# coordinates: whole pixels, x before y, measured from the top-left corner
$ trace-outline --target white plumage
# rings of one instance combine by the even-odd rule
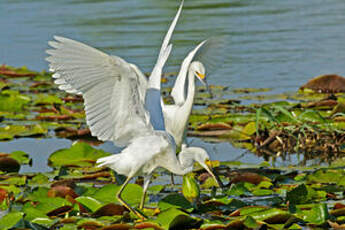
[[[147,81],[142,73],[138,73],[138,68],[132,67],[133,65],[116,56],[110,56],[94,48],[73,40],[61,37],[55,36],[56,42],[49,42],[49,45],[56,49],[46,50],[51,56],[46,59],[50,62],[50,69],[56,73],[53,76],[60,89],[70,92],[80,92],[83,96],[86,114],[86,121],[93,135],[98,137],[99,140],[106,141],[112,141],[121,146],[127,146],[134,136],[141,136],[153,129],[148,121],[149,116],[144,107],[144,99]]]
[[[161,50],[149,81],[145,77],[139,69],[133,64],[128,63],[118,56],[110,56],[96,49],[82,43],[66,38],[55,36],[55,40],[48,43],[53,49],[46,50],[49,55],[46,60],[50,63],[49,67],[54,73],[55,82],[62,91],[81,94],[84,100],[86,119],[92,135],[103,141],[112,141],[119,146],[127,146],[120,153],[100,159],[96,162],[103,166],[107,166],[119,173],[128,176],[117,195],[118,200],[131,211],[143,219],[144,217],[120,198],[124,188],[134,176],[143,175],[145,179],[144,188],[144,193],[140,208],[144,205],[145,196],[152,172],[156,167],[163,167],[176,174],[182,175],[192,170],[195,160],[214,176],[206,163],[209,159],[208,153],[197,148],[189,151],[182,151],[177,159],[176,154],[176,145],[174,139],[165,129],[159,130],[154,126],[151,117],[164,121],[161,105],[161,94],[148,94],[150,89],[160,90],[160,79],[163,67],[171,51],[172,46],[169,42],[172,32],[182,8],[182,3],[177,14],[163,42]],[[145,103],[149,96],[155,102],[149,106]]]

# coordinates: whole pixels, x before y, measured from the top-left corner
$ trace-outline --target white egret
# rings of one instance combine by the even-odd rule
[[[145,99],[148,95],[147,89],[152,85],[135,65],[129,63],[117,56],[110,56],[94,48],[73,40],[56,36],[54,41],[48,42],[53,49],[47,50],[51,71],[56,72],[53,76],[60,89],[73,93],[79,93],[83,96],[87,123],[90,128],[92,135],[103,141],[112,141],[119,146],[127,146],[121,153],[97,160],[101,166],[107,166],[119,173],[128,176],[117,195],[118,200],[131,211],[143,219],[143,216],[124,201],[120,196],[125,187],[134,176],[142,175],[149,179],[154,169],[162,167],[176,174],[182,175],[191,171],[195,160],[203,167],[216,179],[207,163],[209,156],[205,151],[197,150],[181,152],[177,159],[176,154],[176,145],[172,136],[164,130],[156,130],[152,117],[157,117],[157,120],[164,120],[160,108],[161,98],[153,98],[158,103],[149,108],[157,108],[149,111],[145,103]],[[166,45],[166,48],[161,51],[158,59],[155,68],[162,69],[171,51],[171,45]],[[142,209],[149,180],[145,180],[144,193],[140,206]]]
[[[151,122],[155,130],[165,130],[172,135],[180,152],[181,149],[181,145],[191,111],[194,98],[195,85],[194,80],[194,75],[207,86],[205,75],[205,68],[201,62],[191,62],[196,54],[199,53],[198,57],[203,61],[208,54],[210,57],[207,61],[207,63],[214,62],[214,56],[220,56],[218,51],[214,54],[213,48],[223,48],[215,46],[214,45],[215,38],[208,41],[204,41],[191,51],[184,60],[181,66],[180,72],[175,83],[173,91],[176,90],[178,96],[182,96],[175,100],[179,103],[172,105],[165,105],[160,96],[162,68],[161,66],[155,66],[150,76],[145,101],[145,106],[148,110],[151,116]],[[164,38],[161,48],[159,56],[168,48],[171,37],[175,28],[183,7],[184,1],[182,1],[176,14]],[[184,98],[184,91],[187,72],[189,68],[189,76],[188,95],[186,100],[178,101],[182,97]],[[143,197],[145,198],[146,188],[147,190],[151,177],[150,175],[144,178],[144,193]],[[193,146],[191,152],[198,150],[200,152],[206,152],[204,149]],[[221,182],[217,180],[212,172],[210,173],[215,179],[218,185],[222,186]],[[185,152],[189,151],[187,145],[184,145]],[[158,111],[162,111],[164,115],[156,113]],[[207,46],[203,49],[199,49],[205,45]],[[144,200],[142,200],[141,206],[142,208]],[[221,44],[216,40],[217,44]],[[157,101],[161,99],[161,103]]]
[[[157,117],[150,116],[155,130],[162,130],[166,129],[174,138],[178,149],[180,150],[181,146],[185,139],[186,130],[194,99],[195,91],[195,86],[194,77],[196,77],[205,85],[208,91],[208,85],[206,81],[206,70],[204,64],[205,62],[210,72],[215,68],[219,68],[220,64],[224,62],[225,52],[224,37],[218,37],[206,40],[201,43],[189,53],[183,61],[178,75],[171,93],[175,104],[170,105],[166,105],[161,101],[161,108],[156,108],[158,98],[160,98],[160,91],[162,70],[161,66],[155,66],[149,79],[148,93],[144,104],[151,114],[155,115],[157,110],[162,110],[164,116],[158,116],[160,117],[164,117],[164,122]],[[173,20],[163,41],[159,56],[167,48],[180,15],[183,7],[184,1],[182,1],[175,17]],[[187,73],[188,75],[188,94],[185,98],[185,86],[187,79]],[[199,61],[192,62],[194,59]]]
[[[195,92],[195,77],[201,81],[206,87],[210,94],[206,80],[206,69],[208,73],[213,72],[220,67],[226,58],[227,54],[225,47],[226,45],[226,37],[222,36],[220,37],[213,37],[202,42],[186,56],[182,63],[171,93],[174,103],[170,105],[164,105],[162,106],[164,116],[166,129],[174,138],[178,149],[185,143],[185,136],[189,117],[192,109]],[[186,94],[186,83],[188,79],[187,92],[187,97]]]
[[[202,46],[206,41],[202,41],[196,48],[192,50],[184,60],[181,69],[180,73],[175,83],[172,93],[175,103],[171,105],[165,105],[162,107],[164,115],[166,130],[173,136],[177,146],[177,148],[180,148],[185,138],[185,132],[187,128],[188,120],[191,113],[192,108],[194,99],[195,91],[195,77],[197,77],[200,81],[204,81],[205,77],[205,67],[201,62],[197,61],[191,62],[193,58],[196,53]],[[188,69],[188,94],[186,98],[182,97],[176,97],[174,89],[183,89],[180,91],[184,94],[187,71]],[[181,72],[183,76],[181,78]]]

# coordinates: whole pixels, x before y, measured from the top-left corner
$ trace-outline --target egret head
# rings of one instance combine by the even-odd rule
[[[199,61],[195,61],[191,63],[190,68],[194,75],[205,85],[206,85],[206,73],[204,65],[200,62]]]
[[[194,75],[195,76],[200,80],[202,84],[206,86],[206,89],[210,94],[212,98],[212,94],[209,88],[208,84],[206,80],[206,72],[205,67],[201,62],[197,61],[193,61],[190,66],[190,68]]]
[[[209,155],[208,154],[205,149],[197,147],[190,147],[182,146],[182,150],[180,154],[183,152],[185,152],[188,154],[182,154],[185,155],[189,155],[187,156],[193,158],[193,160],[200,164],[214,179],[219,187],[223,187],[223,186],[219,179],[215,174],[212,169],[212,168]]]

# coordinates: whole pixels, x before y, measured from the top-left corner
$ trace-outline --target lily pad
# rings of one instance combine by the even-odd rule
[[[0,111],[13,112],[18,112],[22,111],[24,106],[28,104],[31,100],[30,97],[28,97],[19,93],[18,91],[5,90],[0,93]]]
[[[170,208],[160,213],[155,221],[156,222],[160,224],[164,229],[168,229],[177,228],[180,226],[186,227],[188,225],[194,223],[192,222],[196,222],[196,220],[186,213],[182,211],[175,208]]]
[[[9,156],[14,159],[21,164],[30,164],[32,160],[33,159],[30,159],[28,154],[22,151],[15,151],[13,152],[9,155]]]
[[[116,196],[116,195],[119,190],[121,186],[110,184],[111,185],[106,185],[99,189],[95,191],[95,193],[91,195],[91,197],[105,204],[113,203],[117,201]],[[138,185],[134,184],[128,184],[122,193],[122,199],[124,200],[131,205],[139,204],[143,191],[142,187]]]
[[[11,229],[16,226],[17,223],[23,219],[24,213],[20,212],[11,212],[7,214],[0,219],[0,229],[5,229],[3,230],[10,229]]]
[[[189,210],[193,208],[193,207],[189,201],[186,198],[179,194],[170,194],[168,195],[159,201],[158,206],[161,210],[165,210],[173,207],[176,208],[181,208],[187,210]]]
[[[12,139],[15,137],[22,137],[35,136],[42,135],[47,133],[47,130],[40,125],[38,124],[34,125],[28,125],[24,126],[18,125],[9,125],[4,127],[0,127],[0,140],[7,140]]]
[[[102,157],[109,156],[110,154],[103,151],[104,150],[99,150],[94,148],[87,144],[82,142],[77,142],[70,147],[72,148],[59,150],[50,155],[49,159],[48,160],[50,165],[54,167],[69,166],[81,167],[92,166],[94,165],[98,158]]]

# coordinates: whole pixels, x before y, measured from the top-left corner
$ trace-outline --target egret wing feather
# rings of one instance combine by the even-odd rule
[[[90,128],[92,135],[96,136],[103,141],[114,141],[117,145],[122,146],[128,145],[135,138],[152,132],[152,127],[149,121],[149,115],[144,107],[144,100],[147,82],[145,76],[133,65],[116,56],[110,56],[96,49],[79,42],[69,39],[55,36],[55,41],[48,43],[54,48],[46,51],[50,55],[47,59],[50,63],[50,68],[54,73],[55,83],[59,85],[59,88],[69,92],[80,92],[84,99],[84,103],[86,114],[86,121]]]
[[[178,20],[181,13],[184,2],[184,0],[182,0],[182,1],[176,14],[163,40],[163,42],[161,48],[159,57],[163,55],[164,50],[168,47],[172,34],[176,26]]]
[[[161,80],[162,70],[166,61],[168,58],[170,54],[172,46],[172,44],[169,44],[172,34],[175,28],[183,6],[184,1],[182,1],[178,10],[163,40],[158,58],[150,76],[148,88],[154,88],[160,90]]]

